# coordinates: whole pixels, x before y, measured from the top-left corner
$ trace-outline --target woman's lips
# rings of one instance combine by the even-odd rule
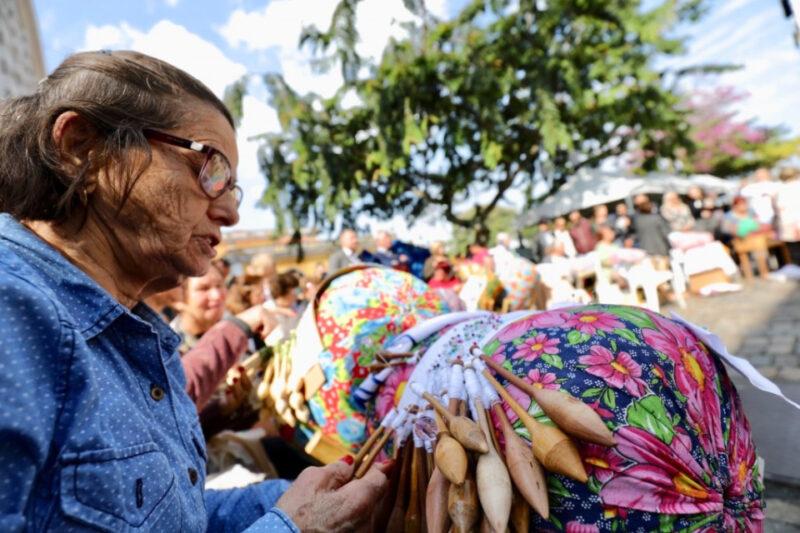
[[[216,255],[215,247],[217,243],[212,237],[198,237],[199,246],[205,255],[213,259]]]

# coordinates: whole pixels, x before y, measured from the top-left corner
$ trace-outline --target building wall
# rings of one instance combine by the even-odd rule
[[[0,99],[18,96],[31,93],[35,91],[38,81],[45,77],[44,64],[35,14],[31,0],[0,0]]]

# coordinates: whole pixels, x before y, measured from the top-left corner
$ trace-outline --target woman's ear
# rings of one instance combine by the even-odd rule
[[[61,156],[62,169],[68,176],[77,176],[90,165],[98,131],[84,118],[74,111],[65,111],[56,118],[51,131],[52,139],[58,149]],[[92,193],[97,184],[92,180],[83,185],[87,193]]]

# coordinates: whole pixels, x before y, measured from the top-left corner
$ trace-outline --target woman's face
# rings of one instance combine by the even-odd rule
[[[105,235],[117,255],[117,261],[133,279],[139,279],[154,287],[165,288],[179,284],[186,277],[201,276],[206,273],[215,254],[214,247],[221,241],[221,227],[234,225],[238,220],[237,204],[233,194],[228,192],[213,200],[205,195],[198,182],[198,175],[205,158],[205,154],[157,142],[151,142],[152,161],[135,184],[127,202],[118,213],[120,178],[110,171],[99,179],[92,206]],[[238,157],[234,131],[222,114],[211,106],[198,101],[187,103],[184,123],[167,133],[214,147],[226,155],[235,173]]]
[[[205,275],[189,279],[186,284],[184,313],[190,314],[198,323],[207,325],[209,328],[221,319],[225,310],[226,290],[222,276],[215,268],[211,268]]]

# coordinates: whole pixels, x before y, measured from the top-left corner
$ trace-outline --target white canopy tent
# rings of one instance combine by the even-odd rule
[[[547,198],[540,204],[533,207],[522,218],[525,225],[533,224],[543,219],[551,219],[565,215],[575,210],[582,210],[598,205],[617,202],[639,194],[663,194],[670,191],[685,195],[691,186],[699,186],[705,191],[726,195],[735,193],[738,186],[738,180],[726,180],[709,175],[698,175],[687,177],[664,174],[652,174],[644,176],[605,172],[594,170],[581,170],[566,183],[557,193]]]

